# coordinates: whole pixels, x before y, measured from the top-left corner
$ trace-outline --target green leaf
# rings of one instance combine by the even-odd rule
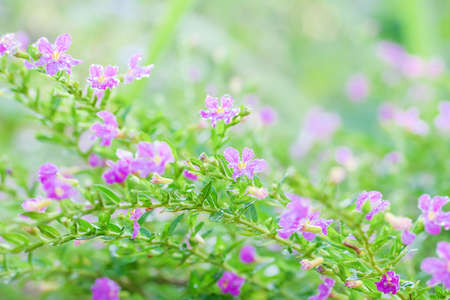
[[[212,184],[212,180],[205,185],[201,191],[199,198],[199,202],[201,203],[205,202],[204,201],[209,195],[211,191]]]
[[[22,215],[30,218],[36,220],[40,220],[45,219],[47,215],[43,213],[33,212],[35,211],[28,211],[30,212],[26,212],[22,213]]]
[[[60,233],[54,228],[48,225],[44,224],[40,225],[39,224],[38,228],[42,234],[46,236],[47,237],[52,238],[56,238],[60,236]]]
[[[251,204],[246,211],[245,215],[251,220],[254,222],[256,222],[258,219],[258,217],[256,209],[254,205],[255,204]]]
[[[109,213],[105,212],[101,212],[98,217],[98,222],[102,227],[106,227],[109,224],[111,216]]]
[[[29,239],[25,234],[19,233],[5,233],[1,235],[5,240],[16,245],[22,245],[27,244],[29,243]]]
[[[79,227],[78,228],[80,232],[89,232],[93,227],[89,222],[83,219],[79,219],[78,218],[77,223]]]
[[[216,222],[220,222],[223,218],[223,213],[221,211],[217,211],[219,212],[212,213],[209,218],[210,221]]]
[[[178,216],[177,217],[170,225],[168,229],[168,233],[169,235],[173,233],[176,228],[178,224],[182,219],[184,216],[184,214],[182,214]]]
[[[120,196],[110,189],[104,186],[99,184],[95,184],[94,187],[96,189],[99,191],[109,199],[112,201],[116,203],[120,203],[121,201]]]

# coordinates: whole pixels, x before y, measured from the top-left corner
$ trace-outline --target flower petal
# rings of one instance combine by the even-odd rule
[[[218,99],[217,97],[213,97],[209,95],[207,95],[205,99],[205,106],[209,109],[216,110],[218,107]]]
[[[247,163],[247,162],[251,161],[254,157],[254,151],[251,149],[247,147],[245,147],[242,152],[242,158],[243,162]]]
[[[69,49],[72,42],[71,36],[69,34],[65,33],[57,37],[55,44],[56,44],[56,50],[59,52],[64,52],[68,50]]]
[[[224,155],[226,160],[230,163],[239,163],[240,157],[239,151],[235,149],[232,147],[227,147],[224,151]]]

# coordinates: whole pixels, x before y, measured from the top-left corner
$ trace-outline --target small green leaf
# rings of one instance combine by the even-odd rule
[[[48,225],[44,224],[40,225],[39,224],[38,228],[42,234],[46,236],[47,237],[52,238],[56,238],[60,236],[59,232],[54,228]]]
[[[205,202],[204,201],[209,195],[211,191],[212,184],[212,180],[205,185],[201,191],[199,198],[199,202],[201,203]]]
[[[22,215],[30,218],[36,220],[41,220],[46,218],[46,214],[42,213],[35,212],[33,211],[28,211],[30,212],[26,212],[22,213]]]
[[[102,185],[96,184],[95,183],[94,187],[109,199],[114,202],[116,203],[120,203],[121,201],[120,196],[110,189]]]
[[[22,245],[30,243],[28,238],[25,234],[19,233],[6,233],[2,234],[2,236],[5,240],[16,245]]]
[[[173,233],[173,232],[176,228],[178,224],[182,219],[184,216],[184,214],[182,214],[178,216],[177,217],[170,225],[168,229],[168,233],[169,235]]]

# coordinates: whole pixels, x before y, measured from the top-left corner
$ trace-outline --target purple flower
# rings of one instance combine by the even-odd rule
[[[408,131],[422,136],[427,135],[429,128],[427,123],[420,119],[419,115],[419,111],[416,107],[412,107],[405,111],[399,110],[395,113],[395,121],[398,125],[402,127]]]
[[[105,90],[108,89],[112,90],[114,88],[118,85],[119,81],[116,77],[118,71],[118,67],[109,65],[104,68],[103,66],[95,64],[91,65],[89,70],[90,76],[87,80],[91,85],[98,100],[99,104],[104,95]]]
[[[115,115],[108,111],[101,111],[96,114],[100,118],[104,120],[104,125],[98,122],[94,123],[91,127],[91,131],[95,132],[95,136],[101,139],[100,146],[110,146],[112,139],[116,138],[119,132],[118,128],[118,124]]]
[[[346,87],[347,94],[350,99],[355,102],[360,102],[364,100],[368,95],[369,91],[369,81],[365,75],[363,74],[355,74],[348,79]]]
[[[277,115],[276,111],[272,108],[267,106],[267,107],[262,108],[260,112],[259,113],[260,118],[263,125],[267,125],[268,126],[274,124],[277,120]]]
[[[103,178],[107,184],[122,183],[126,180],[128,176],[131,172],[131,166],[133,159],[133,154],[127,151],[122,150],[118,149],[116,154],[120,159],[115,163],[109,160],[105,164],[111,168],[104,173],[103,174]]]
[[[133,220],[133,230],[132,239],[134,239],[136,238],[138,234],[140,229],[140,225],[138,222],[139,218],[143,215],[144,211],[144,209],[138,208],[131,210],[131,214],[129,218],[131,220]]]
[[[433,286],[442,283],[446,289],[450,289],[450,243],[444,241],[438,243],[436,252],[439,258],[426,258],[422,261],[421,266],[421,270],[432,275],[432,278],[426,283],[430,286]]]
[[[414,233],[410,232],[410,230],[412,226],[412,221],[410,218],[404,217],[396,216],[390,213],[386,213],[385,216],[386,221],[395,229],[401,231],[402,231],[401,237],[402,243],[406,245],[410,245],[415,239],[416,235]]]
[[[47,209],[51,202],[49,199],[46,199],[38,196],[35,198],[25,200],[22,204],[22,208],[26,211],[43,212]]]
[[[253,179],[255,173],[263,172],[267,166],[265,160],[261,159],[254,159],[254,153],[252,149],[245,147],[242,152],[242,160],[241,160],[239,151],[231,147],[229,147],[224,150],[224,156],[228,163],[228,168],[233,169],[233,179],[235,180],[239,177],[245,175],[250,179]]]
[[[332,290],[335,284],[335,281],[332,279],[323,277],[323,283],[321,283],[318,287],[318,294],[314,296],[307,298],[310,300],[324,300],[328,299],[331,295],[332,294]]]
[[[205,119],[210,119],[212,127],[216,127],[216,122],[223,119],[226,124],[230,123],[232,118],[238,114],[240,110],[232,108],[234,102],[232,97],[228,95],[222,96],[220,105],[218,98],[207,95],[205,101],[205,105],[208,110],[201,110],[201,117]]]
[[[37,67],[43,67],[45,66],[47,74],[51,76],[55,75],[59,71],[66,71],[69,75],[71,72],[71,68],[76,65],[81,64],[81,61],[73,58],[68,54],[64,53],[69,49],[72,42],[71,36],[67,33],[61,35],[56,38],[55,44],[51,44],[45,37],[40,38],[37,42],[37,47],[42,55],[36,63],[26,61],[25,66],[30,69]]]
[[[335,158],[338,163],[346,167],[347,169],[352,170],[356,169],[358,163],[356,159],[353,154],[352,150],[350,148],[346,147],[338,147],[336,150],[335,154]]]
[[[128,65],[129,65],[129,69],[125,75],[124,76],[124,82],[127,84],[132,82],[136,79],[137,80],[139,80],[145,77],[149,77],[151,71],[154,67],[154,65],[145,66],[143,67],[138,65],[139,61],[143,58],[141,54],[136,54],[130,57]]]
[[[132,172],[143,178],[147,177],[150,173],[154,173],[163,174],[165,170],[166,164],[171,163],[175,161],[170,147],[167,143],[158,141],[153,143],[145,142],[140,142],[137,146],[137,156],[132,165]]]
[[[298,232],[301,228],[302,224],[301,222],[308,216],[309,208],[309,199],[300,197],[296,195],[292,194],[287,194],[291,201],[287,205],[287,209],[283,211],[283,212],[280,218],[279,225],[282,228],[277,230],[278,233],[281,238],[286,239],[290,237],[293,233]]]
[[[9,33],[2,36],[1,35],[0,42],[0,57],[1,57],[6,54],[11,55],[15,54],[15,53],[20,45],[19,41],[17,39],[15,34],[13,33]]]
[[[329,225],[333,222],[333,220],[329,220],[323,219],[320,218],[320,213],[321,212],[318,211],[314,212],[310,212],[305,220],[301,224],[300,231],[301,231],[304,238],[309,241],[313,241],[318,232],[324,234],[322,235],[327,235],[328,233],[327,229]]]
[[[184,170],[183,175],[184,173],[185,178],[189,179],[190,180],[197,181],[198,179],[198,175],[192,173],[187,170]]]
[[[446,133],[450,134],[450,101],[443,101],[439,103],[439,110],[440,112],[438,116],[434,119],[434,123],[437,129],[444,133]]]
[[[255,262],[256,249],[253,246],[249,245],[245,245],[240,251],[239,257],[242,262],[248,264]]]
[[[408,230],[404,230],[401,235],[401,240],[404,245],[409,245],[413,243],[416,237],[416,235]]]
[[[91,288],[92,292],[92,300],[120,300],[119,296],[120,288],[118,284],[112,280],[106,277],[102,277],[104,278],[97,278],[94,284]]]
[[[105,160],[104,160],[98,155],[94,153],[91,153],[88,160],[89,164],[92,168],[100,167],[105,165]]]
[[[383,211],[388,207],[390,203],[386,200],[382,200],[382,195],[380,192],[374,191],[368,191],[370,192],[363,191],[358,197],[356,201],[356,210],[360,212],[364,203],[368,200],[370,201],[371,210],[366,216],[366,220],[371,220],[375,214],[376,214]]]
[[[442,209],[445,204],[449,201],[449,197],[440,196],[436,196],[432,198],[427,194],[425,194],[419,197],[419,203],[418,207],[422,212],[424,221],[425,229],[429,234],[438,235],[441,231],[441,226],[443,226],[446,230],[450,229],[450,212],[443,212]]]
[[[383,41],[379,43],[377,50],[377,55],[379,59],[392,66],[399,68],[403,65],[404,60],[407,58],[407,54],[403,47],[395,43],[390,42],[386,41]]]
[[[50,163],[46,163],[40,167],[38,174],[39,175],[39,179],[48,198],[59,200],[66,199],[72,197],[75,193],[72,184],[74,181],[71,179],[67,178],[60,174],[56,166]]]
[[[388,293],[396,294],[399,290],[400,289],[399,282],[400,276],[395,274],[395,272],[391,271],[389,271],[385,274],[384,274],[379,282],[375,282],[377,289],[385,294],[390,294]]]
[[[240,294],[241,290],[240,290],[243,285],[245,281],[245,278],[241,277],[240,278],[237,274],[230,272],[225,272],[222,276],[217,283],[218,287],[221,289],[222,293],[229,293],[233,296],[237,296]]]
[[[304,156],[312,147],[316,143],[321,141],[324,142],[330,140],[336,130],[340,127],[341,121],[339,116],[335,113],[325,112],[321,107],[314,107],[309,110],[305,117],[302,129],[298,137],[298,141],[292,146],[292,155],[299,157]]]

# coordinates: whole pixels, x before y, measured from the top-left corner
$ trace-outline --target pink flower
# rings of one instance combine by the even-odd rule
[[[72,186],[72,180],[65,177],[60,174],[56,166],[50,163],[46,163],[40,167],[39,174],[39,179],[48,198],[59,200],[66,199],[72,197],[76,192]]]
[[[9,33],[0,37],[0,57],[1,57],[6,54],[11,55],[15,54],[20,45],[19,41],[17,39],[15,34],[13,33]]]
[[[241,288],[245,282],[245,278],[241,277],[240,278],[237,274],[230,272],[225,272],[222,276],[217,283],[218,287],[221,289],[222,293],[228,293],[232,295],[233,296],[237,296],[241,293]]]
[[[194,174],[187,170],[184,170],[183,173],[185,177],[186,178],[193,181],[197,181],[198,179],[198,175]]]
[[[255,262],[256,249],[253,246],[249,245],[245,245],[241,250],[239,255],[240,259],[243,263],[249,264]]]
[[[45,37],[40,38],[37,42],[37,47],[42,55],[36,63],[26,61],[25,65],[28,69],[32,69],[36,67],[45,67],[47,74],[51,76],[55,75],[59,71],[66,71],[69,75],[71,72],[71,68],[76,65],[81,64],[81,61],[73,58],[68,54],[64,53],[69,49],[72,42],[71,36],[67,33],[61,35],[56,38],[55,44],[51,44]]]
[[[395,274],[396,273],[392,271],[389,271],[385,274],[384,274],[379,282],[375,282],[377,289],[385,294],[389,294],[390,293],[395,294],[399,291],[400,287],[399,282],[400,276]]]
[[[347,94],[350,99],[355,102],[361,102],[366,98],[367,98],[369,91],[369,81],[365,75],[363,74],[355,74],[348,79],[346,87]]]
[[[22,204],[22,208],[26,211],[43,212],[44,212],[51,203],[51,201],[47,199],[38,196],[35,198],[25,200]]]
[[[430,286],[433,286],[442,283],[446,289],[450,289],[450,243],[444,241],[438,243],[436,252],[439,258],[426,258],[422,261],[421,266],[421,270],[432,275],[432,278],[426,283]]]
[[[103,66],[95,64],[91,65],[89,70],[90,76],[87,80],[91,85],[98,100],[99,104],[104,95],[105,90],[108,89],[112,90],[114,88],[118,85],[119,81],[116,77],[118,72],[118,67],[109,65],[104,68]]]
[[[434,119],[434,123],[437,129],[444,133],[446,133],[450,134],[450,101],[443,101],[439,103],[439,110],[440,112],[438,116]]]
[[[422,211],[422,215],[424,220],[425,230],[430,234],[436,235],[440,233],[442,225],[447,231],[450,227],[450,212],[443,212],[442,209],[447,202],[449,201],[449,197],[440,196],[436,196],[432,198],[427,194],[425,194],[419,197],[419,203],[418,208]]]
[[[262,187],[259,188],[254,186],[249,186],[246,191],[248,194],[250,196],[261,200],[262,199],[266,198],[268,195],[268,193],[266,189]]]
[[[352,170],[356,169],[356,168],[358,164],[357,159],[355,158],[351,149],[347,147],[338,147],[335,152],[335,156],[336,162],[346,167],[347,169]]]
[[[105,165],[105,160],[104,160],[98,155],[94,153],[91,153],[88,160],[89,164],[92,168],[100,167]]]
[[[274,124],[277,120],[277,115],[276,111],[272,108],[268,106],[267,106],[263,108],[262,108],[259,113],[260,121],[261,119],[262,124],[268,126]]]
[[[165,142],[155,141],[154,143],[144,142],[140,142],[137,146],[137,155],[136,159],[132,162],[132,172],[143,178],[147,177],[151,173],[164,174],[166,165],[175,161],[170,146]]]
[[[133,230],[132,239],[134,239],[136,238],[138,234],[140,229],[140,225],[138,221],[141,216],[143,215],[144,211],[144,209],[138,208],[131,210],[131,214],[129,218],[131,220],[133,220]]]
[[[313,241],[317,233],[321,233],[327,236],[327,228],[332,222],[332,220],[327,220],[319,218],[321,212],[314,212],[310,211],[310,202],[308,198],[303,198],[293,194],[287,194],[287,197],[292,201],[287,205],[287,209],[282,214],[280,218],[279,225],[282,228],[277,230],[280,237],[286,239],[296,232],[302,232],[303,237],[309,241]]]
[[[314,296],[307,298],[310,300],[324,300],[328,299],[331,295],[332,294],[332,290],[335,284],[335,281],[332,279],[323,277],[323,283],[321,283],[318,287],[318,294]]]
[[[412,107],[407,110],[403,111],[398,109],[395,115],[395,122],[400,126],[410,132],[423,136],[427,134],[429,130],[428,124],[419,118],[419,111],[416,107]]]
[[[239,151],[231,147],[229,147],[224,150],[224,156],[228,163],[228,168],[233,169],[233,179],[235,180],[239,177],[246,175],[249,179],[253,179],[255,173],[263,172],[267,166],[265,160],[261,159],[254,159],[254,153],[252,149],[245,147],[242,152],[242,160],[241,160]]]
[[[122,183],[126,180],[128,176],[131,172],[131,164],[133,160],[133,154],[127,151],[122,150],[118,149],[116,154],[120,159],[115,163],[109,159],[105,164],[111,168],[104,173],[103,174],[103,178],[107,184]]]
[[[414,241],[416,236],[415,234],[410,232],[410,230],[412,226],[412,220],[409,218],[396,216],[390,213],[386,213],[385,216],[386,221],[395,229],[399,231],[402,231],[401,239],[403,244],[408,245],[409,245]]]
[[[129,60],[129,68],[128,72],[124,75],[124,82],[127,84],[132,82],[135,80],[139,80],[145,77],[149,77],[151,71],[154,67],[154,65],[145,66],[143,67],[138,65],[139,61],[143,58],[141,54],[136,54],[132,56],[131,56]]]
[[[360,212],[364,203],[368,200],[370,202],[371,210],[366,216],[366,220],[371,220],[375,214],[376,214],[383,211],[388,207],[390,203],[386,200],[382,200],[382,194],[376,191],[372,191],[368,192],[364,191],[358,196],[358,198],[356,201],[356,210]]]
[[[212,127],[216,127],[217,121],[222,120],[227,124],[231,122],[232,118],[238,114],[240,110],[232,108],[234,101],[232,97],[228,95],[222,96],[220,105],[218,98],[207,95],[205,101],[205,105],[208,110],[201,110],[201,116],[202,118],[211,120]]]
[[[94,284],[91,288],[92,292],[92,300],[120,300],[119,297],[120,288],[118,284],[112,280],[106,277],[102,277],[104,278],[97,278]]]
[[[108,111],[101,111],[96,114],[100,118],[104,120],[104,125],[98,122],[94,123],[91,127],[91,131],[95,132],[95,136],[101,139],[100,146],[110,146],[112,139],[116,138],[119,132],[118,128],[118,124],[115,115]]]

